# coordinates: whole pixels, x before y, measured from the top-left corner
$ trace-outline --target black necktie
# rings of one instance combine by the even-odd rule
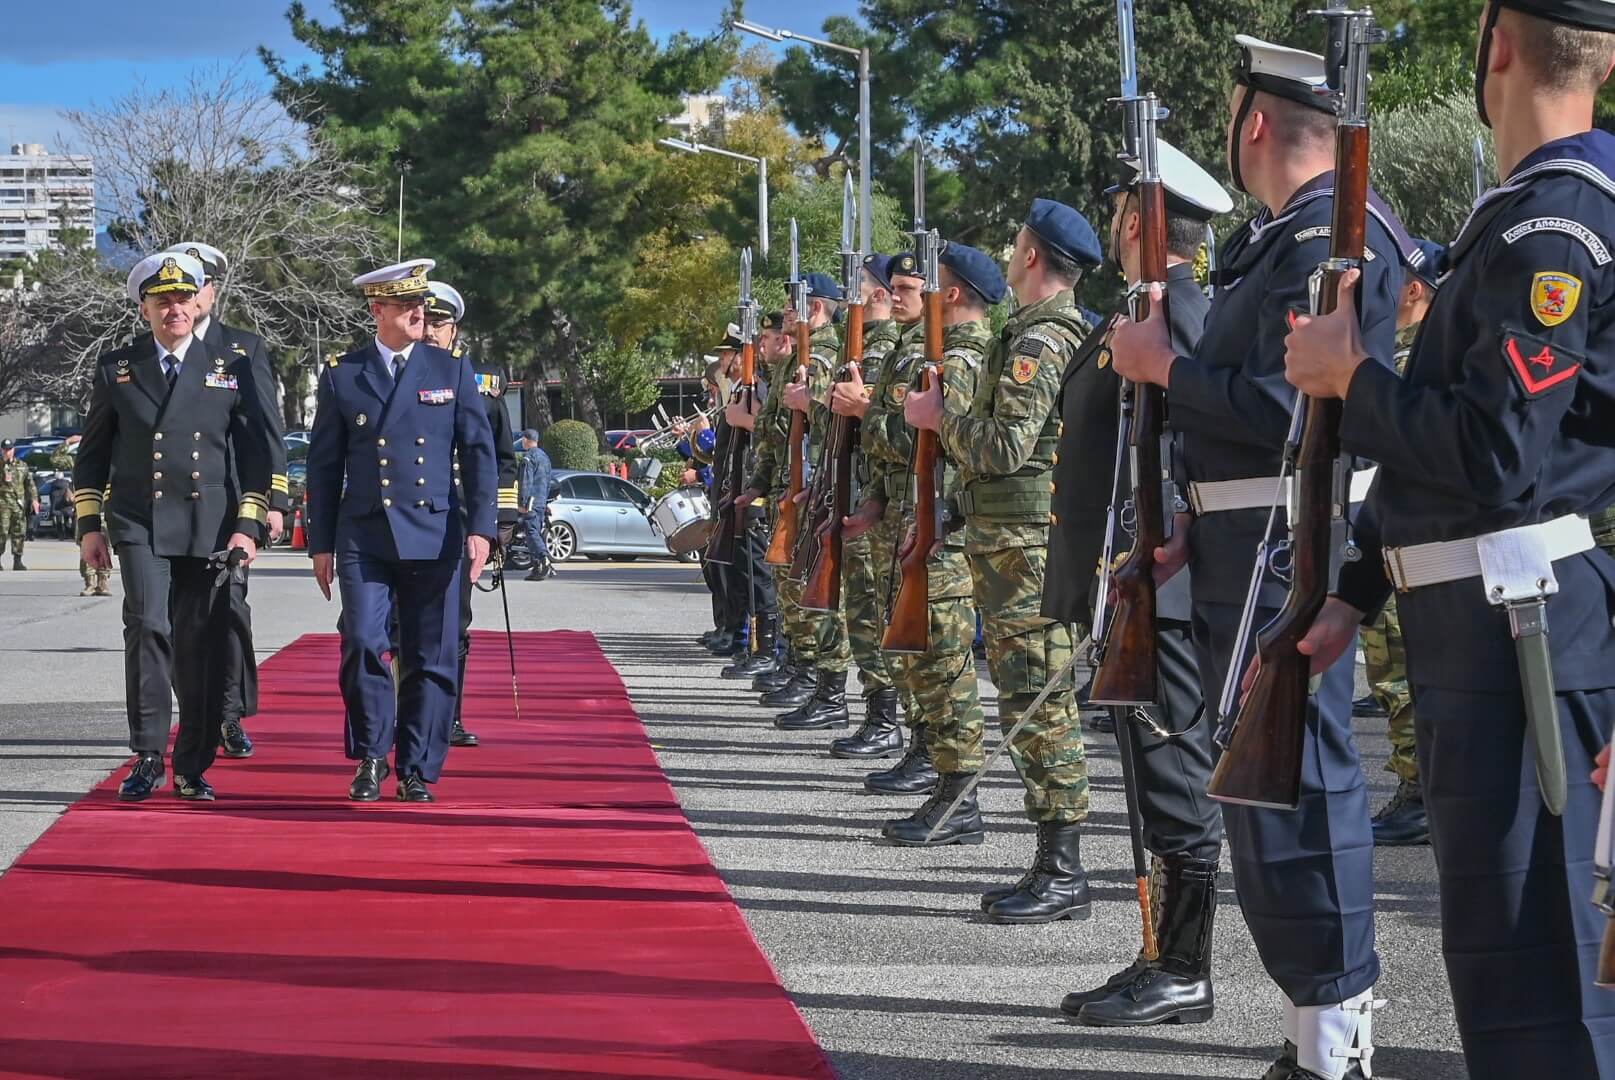
[[[395,381],[400,377],[405,361],[403,354],[394,354],[392,361],[392,374]]]
[[[170,355],[169,362],[167,376],[168,389],[172,390],[178,378],[181,362],[177,356]]]

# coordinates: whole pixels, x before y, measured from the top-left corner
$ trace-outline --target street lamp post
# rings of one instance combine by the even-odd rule
[[[868,47],[857,48],[780,29],[773,29],[743,20],[734,20],[731,25],[735,29],[777,42],[791,40],[852,55],[858,57],[859,103],[859,160],[860,186],[859,215],[860,247],[866,253],[873,251],[872,240],[872,189],[870,114],[870,60]]]
[[[658,139],[660,145],[692,154],[711,153],[753,164],[757,167],[758,178],[759,250],[761,257],[766,260],[768,253],[768,206],[767,165],[766,158],[749,155],[693,141],[674,138]]]

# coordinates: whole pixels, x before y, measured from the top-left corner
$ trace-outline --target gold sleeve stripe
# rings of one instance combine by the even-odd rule
[[[271,484],[271,490],[284,493],[289,493],[289,483],[286,474],[276,474],[272,477]]]
[[[93,491],[75,491],[73,498],[76,513],[80,515],[95,515],[99,514],[104,504],[104,500],[101,494]]]
[[[255,522],[265,522],[267,514],[263,506],[244,501],[238,508],[238,518]]]

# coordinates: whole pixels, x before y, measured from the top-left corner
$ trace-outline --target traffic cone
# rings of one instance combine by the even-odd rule
[[[294,511],[294,521],[290,544],[291,550],[306,550],[307,544],[301,506]]]

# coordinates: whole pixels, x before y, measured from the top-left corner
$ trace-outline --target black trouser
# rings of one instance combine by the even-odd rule
[[[724,567],[703,557],[702,566],[702,575],[711,595],[714,627],[721,630],[731,625],[728,617],[729,605]]]
[[[220,742],[231,634],[228,590],[213,587],[218,571],[203,558],[157,556],[144,544],[120,543],[116,549],[124,591],[123,606],[127,709],[133,750],[140,753],[163,753],[172,719],[171,690],[179,701],[179,728],[171,760],[175,774],[198,775],[212,765]]]
[[[228,658],[223,675],[224,684],[223,719],[232,722],[258,712],[258,675],[252,635],[251,610],[248,600],[247,566],[240,569],[241,579],[238,583],[233,579],[228,587],[230,628],[225,645]]]
[[[771,568],[765,562],[770,540],[770,530],[766,514],[762,509],[754,507],[747,512],[747,528],[736,539],[734,562],[726,567],[730,622],[728,627],[739,630],[751,615],[774,615],[777,611],[778,602]]]
[[[472,603],[472,593],[476,591],[474,583],[468,580],[461,583],[459,610],[458,665],[458,677],[454,711],[454,724],[461,724],[464,693],[466,664],[471,645]],[[468,551],[463,566],[470,567],[470,557]],[[392,625],[396,627],[396,607]]]
[[[1214,721],[1205,713],[1196,657],[1188,622],[1161,619],[1156,633],[1162,705],[1148,710],[1156,724],[1177,736],[1163,739],[1137,720],[1131,721],[1135,749],[1135,772],[1145,848],[1159,856],[1185,856],[1214,862],[1219,856],[1223,833],[1218,804],[1205,794],[1214,768]]]

